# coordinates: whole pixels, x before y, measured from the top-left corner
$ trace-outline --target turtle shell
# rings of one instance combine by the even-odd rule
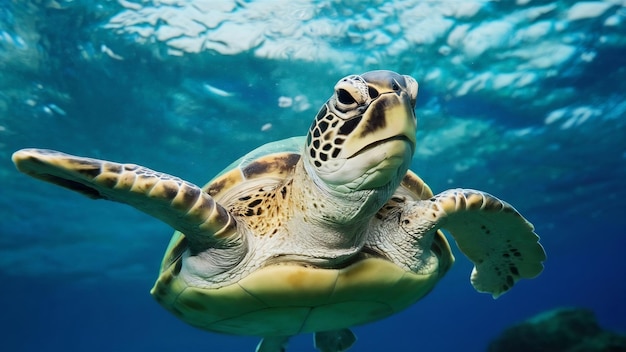
[[[215,201],[219,203],[227,192],[235,186],[245,181],[260,179],[264,186],[276,184],[285,179],[292,171],[299,159],[304,148],[305,137],[299,136],[268,143],[253,150],[229,165],[202,188],[206,192],[213,197]],[[176,259],[188,248],[182,232],[176,231],[173,235],[167,248],[161,266],[161,273],[172,265]]]
[[[437,253],[440,261],[438,269],[431,273],[419,274],[404,269],[387,260],[364,253],[343,268],[322,268],[296,263],[271,264],[249,274],[237,282],[217,288],[190,287],[178,274],[181,270],[183,254],[187,248],[185,237],[179,232],[175,232],[166,252],[159,277],[151,293],[161,304],[181,319],[194,326],[214,332],[242,335],[273,336],[288,336],[306,332],[324,331],[349,327],[381,319],[406,308],[428,293],[453,262],[449,245],[442,233],[438,232],[431,249]],[[229,166],[203,188],[218,201],[235,185],[255,179],[263,179],[265,185],[277,183],[289,175],[298,161],[304,144],[304,137],[296,137],[267,144],[249,153]],[[426,199],[432,196],[430,188],[414,173],[408,172],[396,194],[415,199]]]

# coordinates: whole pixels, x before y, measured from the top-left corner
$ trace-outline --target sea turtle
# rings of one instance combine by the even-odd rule
[[[405,309],[427,294],[455,261],[441,228],[448,230],[462,252],[475,264],[470,281],[477,290],[497,297],[511,288],[520,278],[533,278],[542,271],[545,253],[532,226],[512,206],[484,192],[466,189],[447,190],[437,195],[415,174],[408,170],[416,145],[416,119],[414,111],[418,88],[415,78],[388,71],[376,71],[345,77],[335,85],[332,97],[321,107],[306,136],[265,144],[234,163],[202,188],[181,179],[139,166],[74,156],[51,150],[26,149],[15,152],[12,159],[20,171],[95,198],[124,202],[159,219],[176,229],[164,256],[159,275],[151,293],[159,303],[187,323],[209,331],[263,337],[256,351],[269,352],[284,351],[290,336],[313,331],[315,346],[322,351],[345,351],[357,340],[349,327],[374,321]]]

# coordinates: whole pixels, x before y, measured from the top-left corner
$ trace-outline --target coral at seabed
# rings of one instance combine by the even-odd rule
[[[605,330],[599,325],[593,312],[589,310],[580,308],[560,308],[542,313],[519,324],[506,329],[495,339],[489,345],[488,352],[532,352],[536,351],[555,352],[593,352],[597,351],[608,352],[617,352],[626,351],[626,336]]]

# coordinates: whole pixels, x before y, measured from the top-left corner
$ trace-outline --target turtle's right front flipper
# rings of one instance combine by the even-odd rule
[[[490,293],[496,298],[507,291],[521,278],[533,278],[541,273],[546,256],[532,225],[509,204],[487,193],[469,189],[454,189],[445,191],[429,199],[408,203],[400,221],[405,231],[413,236],[433,232],[438,229],[443,228],[449,231],[460,249],[475,265],[471,275],[471,284],[480,292]]]
[[[147,168],[131,164],[124,164],[89,158],[79,157],[51,150],[35,149],[24,149],[14,153],[12,159],[18,170],[31,176],[78,192],[94,199],[105,199],[128,204],[163,221],[187,236],[192,252],[218,247],[237,247],[243,241],[237,233],[235,220],[229,212],[214,201],[212,197],[197,186],[173,176],[151,170]]]

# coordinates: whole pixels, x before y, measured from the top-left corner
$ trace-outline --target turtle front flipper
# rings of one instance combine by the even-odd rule
[[[489,293],[495,298],[506,292],[521,278],[533,278],[541,273],[546,255],[544,249],[538,242],[539,238],[534,231],[534,227],[509,204],[491,195],[480,191],[465,189],[456,189],[443,192],[429,199],[410,203],[403,214],[404,224],[400,225],[408,232],[423,232],[424,228],[437,229],[442,228],[448,231],[456,241],[458,248],[475,264],[471,276],[471,283],[477,291]]]
[[[163,221],[187,236],[192,252],[218,247],[235,247],[243,241],[237,234],[235,219],[209,195],[197,186],[176,177],[131,164],[123,164],[101,160],[74,156],[56,151],[39,149],[23,149],[14,153],[12,159],[18,170],[31,176],[78,192],[94,199],[105,199],[128,204]]]

